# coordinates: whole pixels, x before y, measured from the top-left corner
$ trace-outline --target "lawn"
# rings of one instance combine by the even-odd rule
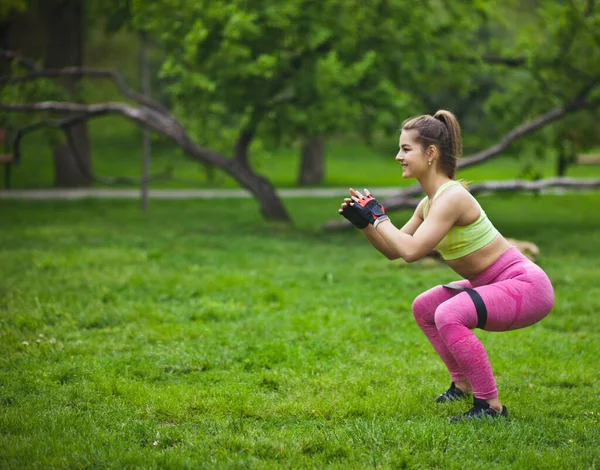
[[[136,201],[0,202],[0,468],[298,468],[591,469],[600,467],[600,415],[598,355],[600,348],[600,255],[596,241],[600,237],[599,194],[536,197],[528,195],[481,198],[482,204],[503,234],[536,242],[542,250],[541,264],[554,282],[557,302],[554,311],[537,326],[505,333],[478,332],[491,358],[501,395],[511,415],[507,421],[450,424],[446,418],[466,411],[468,404],[437,405],[432,399],[449,385],[448,375],[409,312],[413,297],[430,286],[456,278],[448,268],[437,264],[390,262],[374,251],[357,231],[326,235],[318,226],[335,215],[338,199],[284,201],[295,220],[295,228],[261,221],[255,201],[152,201],[150,215],[140,214]],[[408,217],[407,211],[391,215],[399,223]]]

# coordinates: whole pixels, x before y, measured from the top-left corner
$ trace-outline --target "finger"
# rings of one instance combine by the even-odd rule
[[[346,204],[351,202],[353,200],[350,198],[345,198],[344,200],[344,204],[345,202]]]
[[[365,188],[364,190],[365,194],[365,196],[369,196],[371,194],[368,189]]]

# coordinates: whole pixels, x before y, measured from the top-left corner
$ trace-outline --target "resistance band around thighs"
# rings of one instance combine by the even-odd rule
[[[469,295],[475,306],[478,320],[476,327],[482,329],[485,327],[487,320],[487,310],[484,302],[482,298],[478,292],[471,288],[461,286],[457,285],[447,284],[442,286],[443,287],[465,292]]]

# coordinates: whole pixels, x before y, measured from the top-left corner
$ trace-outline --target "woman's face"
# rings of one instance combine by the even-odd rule
[[[403,178],[417,178],[429,170],[428,159],[426,154],[422,149],[421,144],[415,139],[418,134],[416,130],[402,130],[399,141],[399,151],[395,158],[402,166],[402,174]]]

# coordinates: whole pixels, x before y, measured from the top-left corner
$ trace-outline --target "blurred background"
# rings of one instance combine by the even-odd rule
[[[598,374],[600,281],[600,216],[600,0],[0,0],[0,468],[257,468],[572,469],[600,467]],[[465,412],[464,402],[441,408],[432,401],[450,382],[443,365],[415,323],[410,308],[417,294],[458,277],[438,259],[429,257],[411,264],[382,257],[336,213],[348,187],[369,188],[399,225],[410,218],[419,191],[395,161],[401,123],[410,116],[435,113],[440,108],[454,112],[462,125],[465,151],[457,177],[467,179],[483,207],[498,230],[534,258],[550,276],[556,295],[555,310],[536,326],[500,334],[481,332],[511,421],[453,428],[445,418]],[[216,197],[157,200],[160,193],[191,190],[213,191]],[[327,192],[321,198],[291,197],[318,191]],[[64,194],[85,196],[75,201],[55,200]],[[127,191],[129,199],[117,199],[116,189]],[[242,192],[248,197],[231,200],[224,196]],[[87,197],[102,190],[104,198]]]
[[[557,176],[600,177],[600,14],[597,2],[584,0],[470,1],[465,2],[384,0],[365,2],[351,0],[209,1],[185,0],[4,0],[0,9],[0,76],[0,138],[3,148],[4,186],[23,188],[110,186],[136,187],[145,181],[153,188],[246,188],[259,195],[263,184],[276,188],[307,187],[396,186],[405,184],[394,161],[399,127],[405,118],[443,108],[455,112],[463,127],[465,156],[491,148],[494,156],[478,167],[464,171],[458,176],[477,181],[521,178],[535,180]],[[89,107],[70,111],[38,105],[48,101],[101,105],[117,101],[139,111],[137,123],[127,118],[125,110],[90,113]],[[19,152],[13,144],[18,130],[35,123],[45,124],[19,137]],[[114,79],[96,70],[115,71],[123,81],[120,89]],[[282,218],[281,211],[267,209],[273,218]],[[511,144],[494,150],[503,140]]]

